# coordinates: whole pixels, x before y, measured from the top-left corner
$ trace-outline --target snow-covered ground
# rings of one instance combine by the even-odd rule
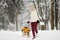
[[[29,38],[25,37],[23,37],[21,31],[12,31],[14,32],[10,31],[0,31],[0,40],[32,40],[32,35],[30,31],[30,37]],[[42,31],[40,30],[38,34],[38,38],[37,36],[34,40],[60,40],[60,30],[56,30],[50,31],[52,30],[48,31]]]

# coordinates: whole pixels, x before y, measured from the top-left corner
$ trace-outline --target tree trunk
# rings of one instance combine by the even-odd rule
[[[51,28],[53,31],[54,27],[54,0],[51,0]]]
[[[55,0],[55,26],[57,30],[58,28],[58,2],[59,1]]]
[[[17,18],[18,14],[18,10],[16,10],[16,31],[18,31],[18,22]]]

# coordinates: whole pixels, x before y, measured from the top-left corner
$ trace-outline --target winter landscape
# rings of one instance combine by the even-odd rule
[[[33,40],[32,38],[33,37],[32,34],[31,24],[27,22],[31,19],[31,12],[29,12],[32,10],[33,13],[34,12],[33,9],[34,8],[35,8],[35,12],[36,10],[35,14],[36,12],[37,14],[36,18],[38,15],[39,23],[37,27],[38,29],[38,35],[36,35],[36,38],[34,40],[56,40],[60,40],[60,0],[0,0],[0,40]],[[24,27],[29,27],[31,31],[30,30],[30,34],[29,38],[25,36],[22,36],[21,28],[22,29]],[[31,9],[30,11],[30,9],[31,3],[35,4],[33,6],[33,8],[32,8]]]

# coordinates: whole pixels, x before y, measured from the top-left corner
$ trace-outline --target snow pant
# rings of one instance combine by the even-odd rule
[[[35,37],[35,32],[37,34],[38,33],[37,26],[37,22],[31,22],[31,25],[33,37]]]

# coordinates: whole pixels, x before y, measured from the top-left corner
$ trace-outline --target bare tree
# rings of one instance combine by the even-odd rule
[[[51,0],[51,29],[54,30],[54,0]]]
[[[58,0],[55,0],[55,26],[58,31]]]

